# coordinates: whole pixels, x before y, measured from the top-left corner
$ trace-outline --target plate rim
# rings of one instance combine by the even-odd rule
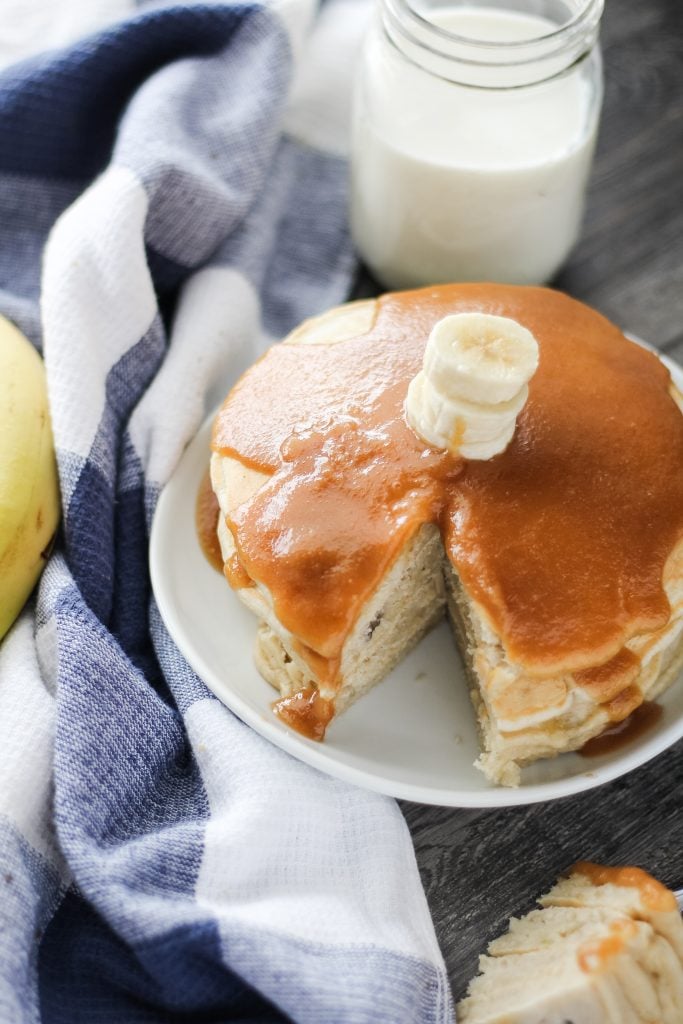
[[[620,757],[591,769],[588,760],[586,770],[566,778],[516,787],[493,786],[489,789],[469,791],[401,782],[342,762],[325,753],[325,745],[308,739],[278,722],[265,718],[230,687],[230,682],[220,679],[198,649],[188,642],[182,624],[178,629],[176,610],[163,582],[160,570],[162,563],[162,528],[168,505],[172,510],[173,482],[181,468],[192,455],[210,429],[216,410],[212,410],[187,444],[160,494],[153,514],[148,550],[148,560],[153,597],[168,633],[189,665],[217,699],[260,735],[299,760],[335,778],[385,796],[428,805],[468,809],[485,809],[528,805],[571,797],[623,777],[661,754],[683,736],[683,714],[648,740],[633,747]],[[635,335],[628,333],[626,337],[657,354],[670,371],[677,386],[683,390],[683,368],[669,357]]]

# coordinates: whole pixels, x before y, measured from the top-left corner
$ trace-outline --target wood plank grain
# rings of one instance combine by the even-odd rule
[[[620,324],[660,346],[673,346],[683,337],[683,31],[683,7],[671,0],[657,0],[644,6],[631,0],[606,5],[603,38],[606,90],[598,149],[588,195],[586,218],[581,239],[568,264],[555,281],[555,285],[592,304]]]

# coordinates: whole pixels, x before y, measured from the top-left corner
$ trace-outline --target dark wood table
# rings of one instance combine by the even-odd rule
[[[599,309],[611,319],[683,363],[683,2],[676,0],[607,0],[602,37],[606,89],[599,143],[581,241],[554,285]],[[557,875],[578,859],[643,865],[670,886],[683,888],[683,745],[682,741],[654,761],[611,784],[572,798],[526,807],[497,810],[467,811],[405,803],[401,805],[414,840],[418,863],[457,1000],[477,970],[477,957],[490,939],[504,930],[509,916],[529,911],[536,895],[550,887]],[[366,277],[355,292],[371,295],[378,288]]]

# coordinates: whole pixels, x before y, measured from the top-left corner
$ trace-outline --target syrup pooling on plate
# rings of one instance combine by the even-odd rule
[[[588,741],[580,748],[579,753],[584,757],[595,757],[612,753],[616,750],[622,749],[651,730],[661,720],[663,709],[660,704],[646,700],[638,706],[632,713],[622,720],[616,722]]]
[[[615,657],[631,636],[663,626],[671,612],[662,584],[665,563],[683,533],[683,418],[668,393],[670,375],[656,357],[629,342],[604,317],[551,290],[490,285],[459,285],[384,296],[378,302],[374,327],[363,336],[331,344],[275,346],[243,376],[224,404],[214,426],[213,449],[269,474],[270,480],[228,520],[244,570],[269,591],[279,620],[303,643],[325,658],[337,658],[362,606],[408,540],[424,522],[438,522],[449,555],[470,595],[484,610],[503,639],[510,658],[535,675],[580,671]],[[421,367],[424,346],[433,324],[446,314],[478,311],[513,318],[530,330],[539,342],[540,362],[508,450],[486,462],[464,462],[425,445],[407,427],[402,410],[408,383]]]

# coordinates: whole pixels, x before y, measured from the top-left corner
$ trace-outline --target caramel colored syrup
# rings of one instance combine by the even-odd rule
[[[337,677],[340,667],[340,657],[324,657],[308,646],[295,639],[292,643],[293,648],[300,657],[307,663],[318,680],[324,683],[333,683]]]
[[[663,913],[677,910],[676,898],[671,891],[641,868],[635,867],[607,867],[589,862],[579,862],[572,868],[572,873],[582,874],[595,886],[610,884],[626,888],[634,888],[638,890],[643,904],[650,911]]]
[[[207,469],[201,480],[197,495],[195,509],[195,520],[197,536],[203,553],[210,564],[219,572],[223,572],[223,560],[220,545],[217,534],[217,523],[219,511],[218,501],[212,488],[209,470]]]
[[[582,944],[577,952],[577,958],[580,969],[585,973],[595,973],[604,969],[611,958],[621,953],[628,940],[634,937],[637,933],[637,926],[633,921],[625,919],[621,921],[616,921],[610,927],[608,935],[599,940]]]
[[[591,696],[600,703],[618,700],[621,694],[628,690],[637,677],[640,670],[640,660],[629,648],[622,648],[615,656],[608,661],[598,666],[574,673],[574,681]]]
[[[323,698],[314,686],[309,686],[292,695],[281,699],[273,704],[273,709],[278,717],[286,724],[308,738],[320,742],[324,737],[327,726],[334,715],[334,702]]]
[[[652,729],[660,720],[663,708],[659,704],[647,701],[638,705],[625,719],[607,727],[602,733],[586,742],[581,748],[579,752],[583,757],[594,757],[612,753],[626,746]]]
[[[233,589],[239,589],[254,586],[254,582],[248,575],[241,564],[239,558],[236,553],[233,553],[223,566],[223,573]]]
[[[331,344],[275,346],[242,377],[223,405],[214,425],[212,448],[270,476],[263,486],[228,519],[245,572],[269,590],[278,619],[300,642],[327,659],[337,659],[361,609],[411,536],[425,523],[439,524],[447,551],[468,593],[484,608],[512,660],[538,676],[581,671],[614,658],[632,635],[664,626],[671,612],[662,584],[664,564],[683,532],[683,417],[668,393],[670,374],[654,355],[627,341],[616,327],[587,307],[549,289],[467,284],[385,295],[377,301],[374,325],[365,335]],[[507,450],[489,461],[467,462],[426,446],[405,424],[404,404],[408,383],[421,367],[425,343],[434,323],[446,314],[473,311],[508,316],[530,329],[539,343],[540,365],[529,386],[529,398]]]

